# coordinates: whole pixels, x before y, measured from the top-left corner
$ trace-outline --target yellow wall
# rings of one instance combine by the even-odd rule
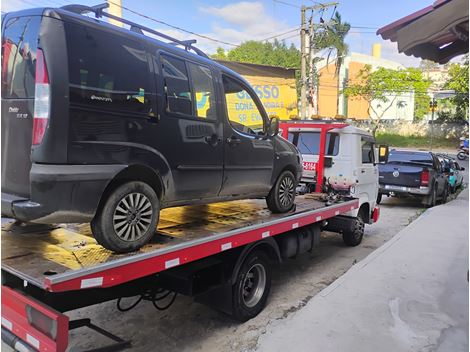
[[[335,72],[335,64],[333,63],[319,70],[318,112],[318,115],[322,118],[334,118],[337,113],[337,107],[338,81],[334,74]],[[358,119],[368,119],[368,105],[367,101],[361,98],[347,98],[347,118]],[[359,72],[365,65],[361,63],[354,62],[350,62],[348,68],[348,80],[351,82],[357,82],[357,76]],[[341,109],[339,113],[341,115],[343,111]]]
[[[319,79],[318,102],[318,115],[323,118],[325,117],[330,118],[334,118],[336,115],[337,108],[336,110],[338,88],[337,79],[334,74],[335,72],[335,64],[331,64],[319,70]]]

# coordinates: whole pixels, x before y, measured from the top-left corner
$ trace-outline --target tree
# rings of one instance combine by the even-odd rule
[[[343,22],[339,12],[335,12],[335,16],[333,20],[333,25],[327,27],[325,31],[319,33],[319,34],[315,40],[315,45],[317,49],[330,49],[327,62],[329,60],[329,56],[334,52],[336,57],[335,68],[335,76],[337,79],[338,92],[336,106],[336,115],[339,115],[340,87],[340,69],[344,62],[344,57],[348,54],[349,48],[345,41],[345,39],[351,27],[349,23]]]
[[[368,105],[368,114],[373,126],[372,130],[374,137],[381,122],[381,120],[387,111],[395,104],[398,97],[414,92],[415,96],[425,96],[431,82],[427,80],[423,79],[421,70],[414,68],[410,68],[398,70],[388,69],[381,67],[373,71],[371,65],[366,65],[359,73],[356,80],[350,82],[343,92],[348,98],[361,98],[367,101]]]
[[[468,119],[469,95],[469,60],[468,55],[466,55],[463,64],[453,64],[449,66],[448,72],[449,78],[445,84],[444,89],[455,90],[455,96],[449,99],[455,104],[456,110],[455,116],[459,119]]]
[[[241,45],[226,52],[222,48],[218,48],[216,54],[212,55],[213,58],[241,62],[266,65],[277,66],[288,68],[300,68],[300,51],[292,44],[289,46],[283,41],[274,40],[274,42],[247,41],[241,44]]]

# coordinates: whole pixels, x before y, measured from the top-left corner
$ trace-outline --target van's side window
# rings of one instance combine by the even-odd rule
[[[212,76],[210,69],[206,67],[191,63],[188,63],[190,73],[193,92],[195,97],[196,107],[196,117],[216,120],[217,117],[216,110],[216,103],[214,93],[214,88]]]
[[[370,141],[368,141],[363,139],[361,140],[362,158],[362,163],[365,164],[370,164],[375,162],[374,153],[374,144]]]
[[[301,154],[312,155],[318,155],[320,148],[320,132],[288,132],[288,140],[298,147]],[[339,142],[340,136],[336,133],[327,133],[326,137],[325,150],[325,155],[330,156],[334,156],[338,155],[339,149]]]
[[[185,61],[166,55],[161,55],[164,81],[164,90],[166,101],[166,108],[168,112],[179,113],[187,115],[192,115],[192,98]]]
[[[263,134],[265,130],[264,121],[260,112],[251,93],[248,92],[241,83],[227,76],[223,76],[224,91],[228,117],[230,123],[233,128],[239,131],[247,134],[258,135]]]
[[[72,104],[86,105],[93,108],[138,113],[149,113],[151,109],[150,97],[152,93],[149,79],[150,75],[146,53],[143,47],[138,43],[123,37],[117,37],[106,32],[65,22],[67,41],[70,88],[70,100]]]

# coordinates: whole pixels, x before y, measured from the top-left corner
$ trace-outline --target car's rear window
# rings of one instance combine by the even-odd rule
[[[151,108],[150,98],[152,91],[150,83],[151,76],[146,52],[141,44],[125,37],[112,34],[108,32],[70,23],[66,23],[65,27],[66,31],[69,72],[70,100],[71,104],[85,105],[90,108],[121,111],[136,113],[149,113]]]
[[[407,162],[420,163],[433,164],[433,159],[431,155],[432,154],[424,153],[417,153],[409,152],[411,153],[403,152],[395,152],[391,151],[389,154],[388,162]]]
[[[320,139],[320,132],[308,132],[289,132],[288,136],[288,140],[298,147],[301,154],[310,155],[319,155]],[[339,135],[336,133],[327,133],[326,138],[326,146],[325,155],[330,156],[334,156],[338,154],[339,150]]]
[[[8,19],[3,27],[2,38],[1,65],[1,80],[2,98],[11,99],[34,98],[35,80],[36,54],[38,42],[38,36],[41,20],[41,16],[29,16],[25,17],[16,17]]]

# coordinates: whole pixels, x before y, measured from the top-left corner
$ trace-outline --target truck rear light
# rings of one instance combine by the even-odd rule
[[[429,170],[427,169],[423,169],[423,171],[421,173],[421,186],[428,186],[429,184]]]
[[[37,329],[54,340],[56,340],[57,336],[57,321],[46,315],[29,305],[26,305],[26,309],[27,317],[29,324]]]
[[[37,49],[36,64],[35,87],[35,95],[34,110],[33,123],[32,144],[37,145],[42,143],[48,124],[50,112],[50,87],[48,73],[43,51],[41,49]]]

